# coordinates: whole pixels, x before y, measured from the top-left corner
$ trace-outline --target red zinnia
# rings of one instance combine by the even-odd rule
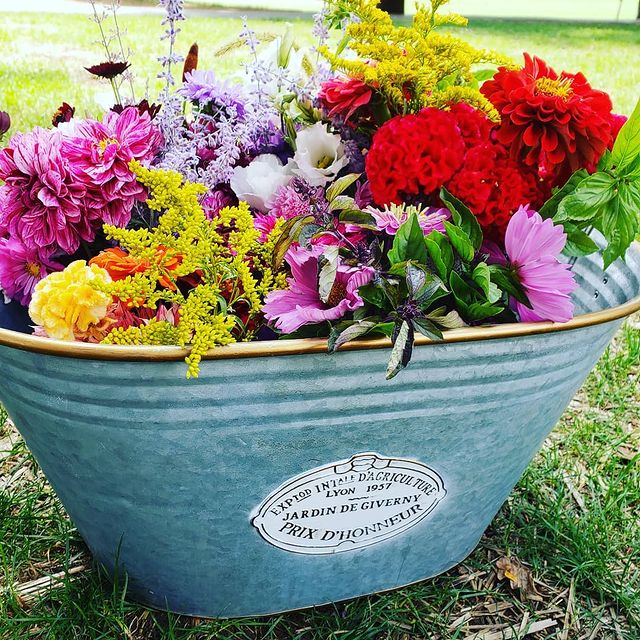
[[[460,167],[464,158],[465,144],[453,114],[433,108],[425,108],[417,114],[397,116],[386,122],[374,135],[371,147],[366,157],[366,172],[374,200],[380,206],[393,203],[399,204],[409,196],[421,194],[430,194],[447,182]]]
[[[502,120],[497,130],[497,140],[509,148],[512,157],[536,168],[540,175],[553,177],[556,184],[578,169],[594,166],[610,142],[611,136],[610,116],[612,105],[607,93],[593,89],[582,74],[570,74],[563,72],[559,75],[541,59],[524,54],[525,62],[524,68],[517,70],[500,67],[494,78],[483,83],[481,91],[493,104],[500,113]]]
[[[372,98],[373,93],[372,88],[356,78],[347,78],[345,79],[333,79],[323,83],[320,91],[319,98],[322,105],[330,117],[334,117],[339,114],[344,117],[345,122],[349,120],[355,111],[359,108],[368,105]]]

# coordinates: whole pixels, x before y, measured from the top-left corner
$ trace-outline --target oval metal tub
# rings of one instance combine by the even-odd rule
[[[577,317],[566,325],[524,324],[450,331],[442,343],[421,342],[408,369],[391,381],[383,380],[389,345],[384,341],[364,341],[327,356],[323,340],[298,340],[234,345],[212,351],[197,380],[185,381],[184,353],[178,348],[111,347],[57,342],[26,335],[26,323],[9,304],[0,310],[0,397],[93,554],[112,573],[115,567],[128,573],[128,597],[156,608],[199,616],[222,617],[268,614],[346,599],[406,585],[436,575],[458,563],[470,553],[624,319],[640,307],[640,250],[635,244],[624,263],[618,261],[603,278],[599,258],[580,259],[574,267],[581,286],[576,296]]]

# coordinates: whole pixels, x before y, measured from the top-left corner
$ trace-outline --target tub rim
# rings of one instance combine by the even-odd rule
[[[178,346],[145,346],[111,345],[65,341],[26,334],[0,327],[0,346],[10,347],[25,351],[62,357],[106,361],[183,361],[189,350]],[[620,305],[576,316],[565,323],[544,322],[512,323],[467,327],[445,331],[443,340],[434,341],[421,335],[416,336],[415,345],[420,346],[432,346],[457,343],[486,341],[568,331],[607,323],[625,318],[640,310],[640,294]],[[209,360],[283,356],[322,353],[327,353],[327,338],[301,338],[235,343],[210,350],[203,358]],[[385,337],[351,341],[340,347],[340,351],[354,351],[389,348],[390,340]]]

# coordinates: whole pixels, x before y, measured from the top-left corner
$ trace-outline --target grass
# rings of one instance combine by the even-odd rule
[[[63,100],[77,107],[78,115],[97,115],[100,111],[99,102],[109,105],[112,98],[110,88],[84,71],[83,67],[100,61],[104,57],[96,43],[96,27],[83,15],[48,15],[35,18],[33,14],[1,13],[0,28],[0,109],[9,112],[13,119],[13,131],[24,131],[36,125],[48,126],[52,114]],[[559,69],[582,70],[594,86],[610,91],[616,111],[629,114],[636,103],[640,78],[640,42],[637,25],[604,25],[501,21],[474,19],[466,34],[475,45],[497,49],[519,59],[523,50],[534,51]],[[215,52],[221,45],[231,41],[242,28],[240,19],[199,18],[186,22],[179,37],[178,50],[185,53],[194,40],[200,44],[200,68],[213,68],[226,76],[237,70],[237,59],[232,57],[216,57]],[[131,60],[137,80],[136,87],[138,96],[143,95],[148,80],[151,95],[157,95],[157,55],[161,52],[157,39],[160,31],[157,16],[127,16],[128,42],[135,53]],[[310,25],[305,21],[295,21],[294,28],[298,42],[302,45],[311,44]],[[254,21],[254,28],[260,32],[283,32],[284,22]]]
[[[204,621],[149,611],[126,601],[126,584],[110,585],[92,562],[83,543],[10,421],[0,428],[0,640],[46,639],[55,640],[116,638],[177,640],[234,639],[367,640],[462,639],[493,640],[512,638],[575,640],[638,640],[640,633],[640,407],[638,400],[638,377],[640,369],[640,325],[629,323],[609,350],[490,527],[478,548],[462,565],[437,578],[403,590],[298,613],[253,620]],[[16,130],[24,130],[36,124],[46,125],[50,114],[63,99],[77,106],[79,114],[98,114],[96,93],[103,90],[81,67],[100,60],[91,26],[83,16],[39,16],[5,13],[0,21],[0,108],[12,113]],[[559,68],[582,69],[594,84],[610,91],[618,111],[630,112],[640,80],[640,47],[636,27],[475,20],[468,33],[474,43],[517,54],[523,49],[535,51]],[[229,74],[234,60],[214,58],[215,48],[240,30],[239,20],[198,19],[187,23],[180,37],[181,51],[196,39],[201,45],[201,65]],[[155,17],[141,16],[128,19],[129,40],[136,53],[133,61],[141,90],[154,73],[158,27]],[[535,591],[517,589],[497,577],[496,562],[505,555],[518,559],[534,579]],[[33,580],[59,573],[60,579],[52,590]],[[308,24],[294,24],[300,42],[308,42]],[[256,30],[276,31],[284,25],[264,22],[256,24]]]

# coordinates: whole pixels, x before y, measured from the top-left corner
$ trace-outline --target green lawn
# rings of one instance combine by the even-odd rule
[[[0,640],[46,639],[53,640],[124,638],[131,640],[175,639],[426,640],[499,640],[510,638],[573,640],[639,640],[640,632],[640,416],[637,381],[640,370],[640,324],[628,324],[598,366],[470,558],[447,574],[407,589],[308,611],[255,620],[207,622],[149,611],[127,602],[123,584],[111,587],[93,566],[81,539],[9,421],[0,429]],[[45,124],[62,99],[76,105],[80,114],[98,114],[95,93],[106,89],[90,78],[81,67],[99,61],[92,24],[81,16],[0,15],[0,108],[10,111],[18,130]],[[516,54],[523,50],[535,51],[559,68],[582,69],[595,85],[611,91],[617,110],[629,113],[640,90],[640,40],[637,27],[474,21],[468,35],[475,43]],[[234,60],[214,58],[215,49],[240,30],[239,21],[204,19],[185,24],[179,45],[184,51],[194,39],[201,45],[201,68],[211,66],[229,74]],[[155,71],[157,20],[150,16],[128,20],[129,40],[136,53],[133,61],[140,90]],[[496,561],[507,554],[518,558],[533,574],[537,594],[521,592],[496,576]],[[55,589],[39,588],[32,581],[62,572]],[[294,26],[301,42],[309,42],[307,23]],[[273,31],[283,28],[282,23],[256,23],[256,30]]]

